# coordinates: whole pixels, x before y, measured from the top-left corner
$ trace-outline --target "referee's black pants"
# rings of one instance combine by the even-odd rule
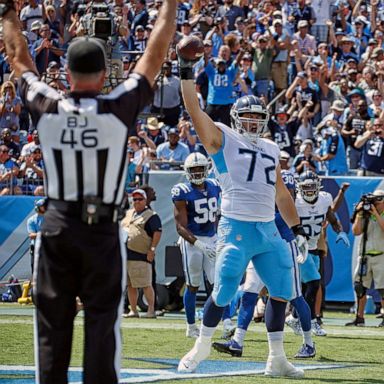
[[[125,248],[120,241],[118,224],[112,222],[88,225],[76,217],[70,217],[57,211],[48,209],[45,215],[41,236],[36,245],[35,260],[35,271],[36,331],[35,341],[37,384],[61,384],[68,383],[67,372],[70,361],[74,318],[76,314],[76,296],[79,296],[84,305],[84,384],[118,384],[121,352],[120,321],[123,308],[122,298],[126,283]]]

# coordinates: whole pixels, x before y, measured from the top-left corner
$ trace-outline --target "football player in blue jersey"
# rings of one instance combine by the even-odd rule
[[[237,100],[231,110],[231,127],[213,121],[200,107],[194,84],[192,67],[195,62],[189,62],[179,57],[180,76],[184,103],[199,137],[207,152],[212,158],[218,180],[222,189],[221,214],[218,231],[217,254],[213,292],[205,304],[202,324],[200,334],[193,348],[181,360],[178,366],[178,372],[193,372],[201,361],[210,355],[212,337],[226,307],[236,293],[240,282],[249,262],[252,261],[258,274],[267,287],[270,295],[267,305],[265,318],[268,335],[269,353],[265,373],[268,376],[304,377],[304,371],[296,368],[287,360],[283,345],[283,334],[286,304],[292,297],[293,277],[289,246],[279,234],[274,221],[276,204],[284,219],[300,242],[305,242],[304,233],[292,198],[282,179],[279,163],[279,148],[275,143],[261,137],[267,128],[269,114],[261,100],[254,96],[244,96]]]
[[[181,249],[186,286],[183,298],[187,323],[186,336],[197,338],[199,334],[199,329],[195,323],[196,295],[201,282],[201,277],[204,271],[208,281],[212,286],[214,279],[214,272],[216,252],[216,223],[221,190],[218,183],[215,179],[207,179],[209,168],[208,159],[200,153],[196,152],[191,154],[185,159],[184,168],[189,183],[181,183],[174,186],[171,192],[174,205],[174,214],[177,231],[180,236],[179,244]]]
[[[303,344],[298,352],[295,356],[297,358],[307,358],[314,357],[316,352],[311,333],[311,314],[310,309],[303,296],[301,290],[298,262],[304,262],[307,256],[307,249],[303,248],[299,250],[294,235],[281,216],[277,211],[275,217],[275,222],[281,236],[289,244],[293,264],[294,278],[294,296],[290,303],[296,309],[300,320],[303,338]],[[242,355],[245,335],[253,316],[254,308],[258,298],[258,294],[264,285],[252,265],[247,268],[246,280],[244,286],[244,292],[241,301],[238,317],[236,330],[233,338],[229,341],[225,343],[213,343],[213,346],[217,351],[227,353],[239,357]],[[295,182],[293,174],[287,170],[282,169],[281,173],[284,183],[294,198],[295,192]],[[280,157],[280,164],[283,169],[285,162],[284,158]]]
[[[304,263],[300,264],[300,275],[305,299],[310,307],[311,311],[311,315],[312,333],[317,336],[327,336],[326,332],[316,320],[316,314],[315,307],[316,297],[320,284],[320,275],[319,271],[320,263],[318,246],[318,242],[322,228],[326,220],[329,222],[332,228],[337,234],[336,243],[340,241],[348,248],[350,244],[348,237],[335,215],[332,208],[334,204],[331,194],[327,192],[321,191],[321,182],[317,174],[311,171],[306,171],[301,174],[297,183],[298,192],[295,203],[302,224],[308,237],[308,245],[309,247],[308,256]],[[287,319],[287,324],[295,330],[299,327],[298,321],[295,317],[294,311],[293,316]]]

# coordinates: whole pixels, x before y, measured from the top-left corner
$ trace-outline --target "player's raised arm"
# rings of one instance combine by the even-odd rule
[[[166,57],[169,45],[174,35],[176,27],[176,16],[177,0],[164,0],[163,4],[161,7],[159,15],[157,19],[153,30],[149,39],[148,44],[143,56],[138,62],[133,72],[135,72],[145,76],[152,86],[153,86],[155,78],[160,70],[162,64]]]
[[[38,73],[36,69],[31,56],[30,56],[26,40],[22,34],[20,21],[15,11],[14,0],[6,0],[4,1],[0,1],[0,17],[2,17],[3,31],[3,38],[6,52],[17,77],[18,77],[23,73],[27,71],[31,71]]]
[[[194,60],[186,60],[182,58],[180,50],[178,54],[180,74],[182,95],[183,96],[184,104],[192,120],[195,129],[198,135],[200,140],[209,154],[213,154],[217,152],[222,144],[222,134],[213,121],[205,112],[201,110],[195,87],[193,72],[192,68],[196,61]]]

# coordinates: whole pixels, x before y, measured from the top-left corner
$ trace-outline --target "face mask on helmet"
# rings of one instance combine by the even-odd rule
[[[208,176],[209,168],[209,164],[207,158],[203,155],[199,153],[191,153],[187,158],[184,164],[184,168],[188,181],[194,184],[199,185],[203,184]]]
[[[321,188],[320,183],[320,181],[315,179],[307,179],[299,183],[299,190],[304,200],[310,203],[315,202],[317,199]]]
[[[258,137],[267,131],[267,125],[269,118],[269,113],[262,103],[254,96],[246,96],[239,99],[234,105],[231,110],[230,117],[231,115],[232,128],[252,142],[256,142]]]

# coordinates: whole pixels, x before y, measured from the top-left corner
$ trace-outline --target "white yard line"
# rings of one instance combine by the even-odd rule
[[[185,324],[170,321],[166,323],[164,320],[158,321],[149,321],[142,319],[144,320],[131,320],[122,322],[121,327],[125,329],[161,329],[168,330],[170,329],[185,330]],[[326,328],[328,335],[364,336],[380,336],[384,338],[384,329],[376,329],[373,327],[361,327],[355,328],[337,327],[331,326],[333,327],[326,326]],[[0,324],[34,324],[32,319],[0,319]],[[264,324],[250,327],[249,331],[252,332],[264,333],[265,329]],[[77,319],[74,324],[79,325],[83,324],[83,319]],[[286,326],[286,333],[293,333],[293,331]],[[221,332],[221,328],[219,325],[217,332]]]

